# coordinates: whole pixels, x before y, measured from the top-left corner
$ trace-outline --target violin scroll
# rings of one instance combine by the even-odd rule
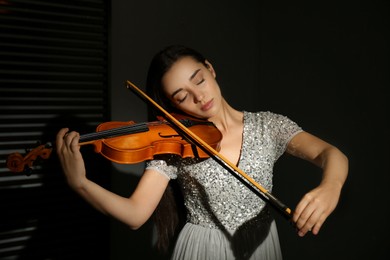
[[[26,175],[30,175],[32,170],[32,168],[34,163],[37,159],[39,157],[43,159],[48,159],[51,153],[52,149],[51,145],[49,144],[44,144],[46,145],[41,145],[37,147],[30,151],[27,155],[23,157],[20,153],[13,153],[8,156],[6,162],[6,164],[8,168],[11,172],[18,173],[24,172]]]

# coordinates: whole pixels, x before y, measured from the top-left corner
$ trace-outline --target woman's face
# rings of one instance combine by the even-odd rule
[[[212,65],[206,61],[207,67],[202,63],[198,62],[190,57],[183,57],[176,62],[165,74],[162,79],[162,83],[165,93],[175,107],[190,115],[200,118],[207,119],[213,117],[218,111],[221,105],[222,99],[220,89],[215,79],[216,75]]]

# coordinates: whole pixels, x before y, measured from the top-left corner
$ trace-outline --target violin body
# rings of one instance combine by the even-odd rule
[[[195,158],[193,157],[205,158],[210,157],[202,149],[184,139],[172,126],[162,121],[157,121],[146,124],[148,131],[136,133],[94,141],[95,151],[111,161],[119,163],[128,164],[137,163],[153,159],[155,155],[170,154],[174,154],[184,158]],[[188,128],[216,150],[220,150],[220,142],[223,136],[218,129],[212,124],[195,124]],[[100,124],[97,128],[97,132],[120,128],[133,125],[135,122],[108,122]]]

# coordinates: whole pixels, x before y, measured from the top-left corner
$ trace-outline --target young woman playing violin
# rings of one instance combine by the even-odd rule
[[[266,202],[231,173],[212,158],[182,158],[176,155],[162,155],[146,162],[146,167],[137,187],[129,198],[119,196],[99,186],[86,178],[86,172],[82,156],[79,150],[79,133],[62,128],[58,133],[56,141],[57,152],[69,185],[88,202],[101,212],[116,218],[134,229],[140,228],[153,214],[156,218],[156,222],[162,242],[167,242],[166,238],[175,235],[176,228],[179,223],[178,218],[168,214],[176,213],[181,207],[165,200],[172,199],[173,190],[170,184],[176,184],[181,190],[174,196],[182,196],[186,211],[185,222],[180,228],[172,253],[172,259],[282,259],[276,226]],[[304,131],[294,122],[285,116],[269,112],[257,112],[239,111],[230,106],[223,97],[216,79],[216,72],[210,62],[197,52],[189,48],[174,45],[166,48],[156,54],[151,63],[148,74],[147,89],[153,99],[170,112],[177,112],[212,122],[222,134],[219,152],[267,189],[272,191],[272,178],[274,162],[285,152],[314,164],[322,169],[322,180],[319,185],[304,195],[293,211],[291,220],[295,225],[299,236],[304,236],[309,232],[318,234],[324,222],[335,208],[348,173],[348,159],[338,148]]]

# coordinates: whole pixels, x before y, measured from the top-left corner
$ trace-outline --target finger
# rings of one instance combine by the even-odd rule
[[[321,228],[327,217],[326,214],[321,214],[317,221],[313,227],[312,229],[312,233],[316,235],[318,234]]]
[[[74,140],[76,137],[78,141],[78,133],[74,131],[72,131],[67,133],[66,133],[64,137],[64,142],[67,149],[68,150],[72,150],[71,146],[74,141]]]
[[[312,201],[310,201],[310,202],[306,204],[305,208],[300,208],[301,212],[299,216],[296,221],[296,226],[298,230],[298,235],[300,236],[304,236],[309,230],[310,232],[320,215],[322,211],[318,210],[317,204]]]
[[[310,202],[310,197],[309,199],[307,195],[305,195],[301,201],[298,204],[294,212],[293,217],[293,222],[296,223],[300,217],[303,212]]]
[[[309,219],[311,218],[313,213],[315,209],[314,208],[311,204],[308,204],[304,210],[302,212],[296,222],[296,225],[297,229],[301,230],[302,229],[306,226],[309,227],[307,226],[311,223],[308,223]]]
[[[70,145],[70,150],[73,152],[78,152],[80,148],[79,143],[80,136],[79,133],[75,132],[72,138]]]
[[[63,145],[64,139],[65,134],[70,130],[67,128],[62,128],[57,134],[56,139],[56,143],[57,153],[59,153]]]
[[[298,234],[299,236],[303,236],[306,235],[307,232],[311,232],[316,224],[320,214],[321,214],[318,210],[314,209],[308,208],[308,212],[312,212],[311,213],[310,215],[306,215],[306,213],[302,214],[302,219],[299,220],[303,222],[298,223],[300,227],[299,228]]]

